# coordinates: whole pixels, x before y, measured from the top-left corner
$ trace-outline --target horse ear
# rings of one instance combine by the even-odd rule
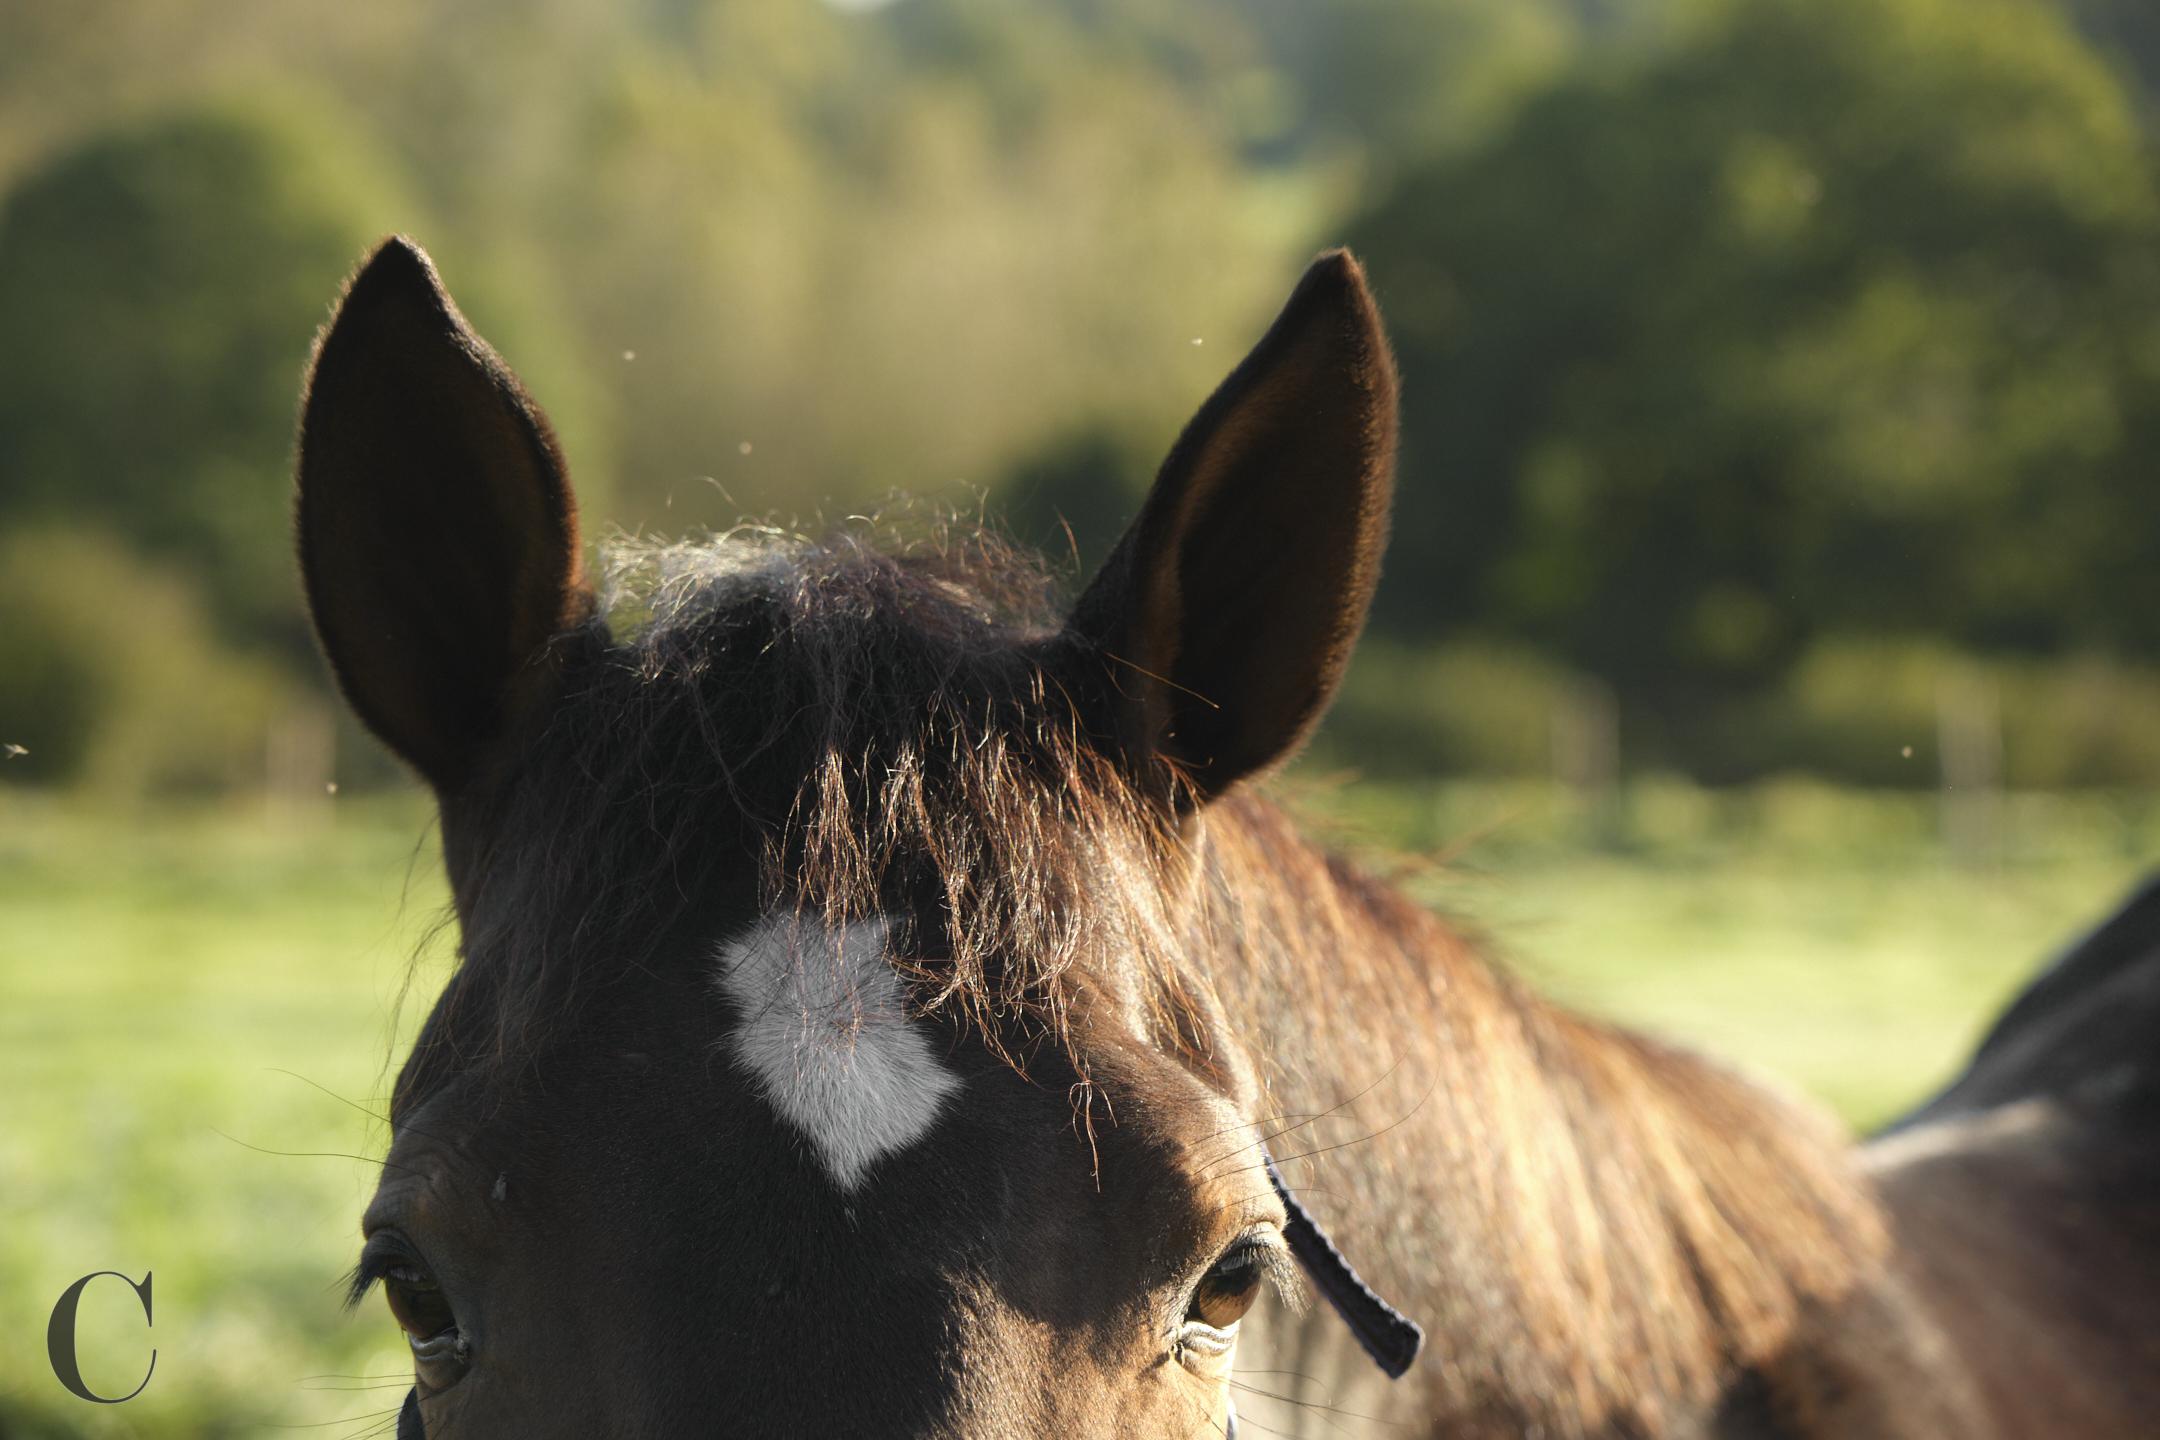
[[[441,792],[454,792],[470,779],[503,729],[547,640],[590,614],[591,597],[582,580],[575,509],[564,463],[544,417],[503,362],[466,324],[420,248],[393,237],[360,268],[315,351],[300,427],[297,510],[298,554],[317,635],[347,699],[365,723]]]
[[[1369,609],[1385,541],[1396,437],[1397,379],[1378,313],[1355,259],[1339,250],[1316,259],[1265,337],[1200,409],[1176,442],[1134,523],[1077,604],[1068,628],[1112,670],[1122,741],[1173,763],[1204,799],[1287,758],[1304,742],[1333,697]]]

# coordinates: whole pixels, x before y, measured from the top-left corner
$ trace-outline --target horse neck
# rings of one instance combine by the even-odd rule
[[[1758,1386],[1784,1366],[1819,1366],[1809,1335],[1867,1283],[1886,1244],[1879,1208],[1849,1162],[1845,1138],[1820,1114],[1693,1055],[1567,1013],[1525,992],[1434,916],[1310,844],[1263,801],[1231,801],[1210,817],[1207,872],[1220,949],[1215,984],[1233,1034],[1244,1036],[1263,1082],[1262,1128],[1290,1183],[1371,1281],[1427,1325],[1426,1414],[1551,1433],[1664,1432],[1709,1412],[1738,1379]]]

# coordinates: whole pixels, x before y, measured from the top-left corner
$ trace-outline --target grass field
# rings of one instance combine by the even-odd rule
[[[0,1436],[355,1435],[400,1398],[407,1361],[376,1304],[345,1317],[338,1296],[373,1167],[385,1139],[379,1109],[409,964],[442,903],[423,809],[409,797],[340,802],[323,825],[274,825],[257,809],[118,815],[0,791]],[[1929,796],[1865,796],[1791,783],[1716,795],[1672,784],[1641,784],[1603,808],[1536,786],[1359,787],[1306,780],[1291,785],[1293,802],[1341,841],[1401,871],[1410,887],[1493,936],[1506,961],[1563,998],[1692,1040],[1819,1094],[1861,1126],[1890,1115],[1942,1078],[2003,998],[2055,945],[2100,916],[2160,853],[2160,804],[2118,797],[2011,797],[1958,862],[1946,856]],[[134,1297],[112,1280],[88,1291],[82,1326],[85,1378],[104,1393],[125,1393],[158,1347],[154,1381],[130,1404],[92,1407],[62,1392],[43,1355],[47,1311],[77,1276],[102,1269],[155,1274],[156,1327],[146,1335]],[[441,975],[439,954],[424,963],[404,1021],[423,1009]]]

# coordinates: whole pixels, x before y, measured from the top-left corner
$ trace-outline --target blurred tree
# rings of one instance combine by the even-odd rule
[[[346,273],[384,232],[414,227],[414,211],[380,161],[323,110],[261,93],[248,102],[195,107],[94,136],[23,180],[0,209],[0,430],[0,515],[13,523],[54,520],[106,526],[151,556],[194,570],[221,626],[246,640],[276,640],[294,657],[307,649],[291,562],[287,492],[296,397],[313,336]],[[543,387],[574,449],[591,407],[554,357],[563,344],[548,333],[546,299],[529,293],[504,303],[517,270],[504,258],[453,278],[476,319]]]
[[[1076,583],[1091,575],[1107,556],[1137,512],[1138,501],[1153,478],[1161,456],[1140,446],[1114,425],[1077,426],[1014,465],[998,493],[1006,524],[1017,539],[1038,549],[1070,571]]]
[[[1232,138],[1173,83],[1049,8],[1022,10],[978,0],[920,0],[854,16],[786,0],[742,0],[675,16],[682,42],[626,58],[592,108],[538,221],[586,332],[635,357],[613,367],[625,475],[621,518],[640,527],[731,522],[746,511],[808,518],[872,501],[894,488],[943,497],[984,488],[1084,417],[1105,416],[1163,446],[1224,361],[1209,345],[1256,330],[1287,281],[1312,213],[1279,219],[1239,167]]]
[[[1396,632],[1430,634],[1472,619],[1538,643],[1661,707],[1681,738],[1695,702],[1773,678],[1816,627],[1940,634],[1983,646],[2084,642],[2160,651],[2160,519],[2142,455],[2153,437],[2160,354],[2149,320],[2160,297],[2160,212],[2138,127],[2118,83],[2053,10],[2025,0],[1758,0],[1711,8],[1695,29],[1647,65],[1590,68],[1536,100],[1493,146],[1426,166],[1354,227],[1393,323],[1408,388],[1401,509],[1382,614]]]
[[[2100,51],[2120,61],[2141,87],[2148,125],[2160,120],[2160,9],[2147,0],[2064,0],[2071,15]]]
[[[981,0],[913,0],[859,12],[793,0],[481,1],[450,11],[402,0],[308,18],[272,0],[87,0],[67,23],[0,12],[0,176],[21,156],[110,142],[111,107],[156,112],[256,86],[273,67],[367,134],[429,217],[367,203],[342,174],[323,187],[376,219],[359,231],[412,227],[436,253],[462,300],[555,414],[594,521],[676,529],[753,512],[829,513],[899,487],[939,493],[987,486],[1092,416],[1144,448],[1159,448],[1224,364],[1220,349],[1258,328],[1368,155],[1397,163],[1471,115],[1486,123],[1559,62],[1573,0],[1431,0],[1353,7],[1335,28],[1237,0],[1069,0],[1023,9]],[[96,243],[76,267],[85,274],[119,257]],[[233,210],[212,189],[195,195],[206,215]],[[568,332],[547,322],[557,296],[575,319]]]
[[[1300,0],[1259,0],[1249,7],[1251,21],[1271,60],[1288,82],[1292,99],[1284,118],[1285,139],[1310,149],[1355,146],[1365,170],[1386,177],[1437,152],[1458,151],[1484,136],[1525,98],[1548,85],[1574,56],[1586,0],[1346,0],[1323,6]]]
[[[0,745],[19,749],[0,761],[0,781],[42,783],[82,780],[119,797],[214,790],[260,781],[269,727],[291,701],[291,685],[269,664],[232,654],[219,644],[197,588],[186,574],[147,561],[104,532],[37,526],[0,537],[0,714]]]
[[[1432,694],[1512,666],[1567,683],[1509,683],[1521,710],[1574,686],[1584,669],[1648,698],[1678,744],[1687,715],[1769,684],[1815,634],[1908,632],[1927,645],[2160,653],[2160,573],[2137,457],[2160,444],[2151,142],[2066,15],[2139,74],[2152,69],[2156,33],[2142,0],[483,0],[294,8],[283,0],[80,0],[68,7],[0,6],[0,527],[57,517],[121,531],[128,549],[194,569],[224,639],[285,636],[300,653],[282,500],[293,391],[313,326],[365,244],[393,227],[433,249],[465,307],[544,399],[577,470],[590,529],[726,525],[745,512],[833,516],[893,489],[970,496],[992,486],[1019,529],[1053,547],[1110,534],[1180,422],[1266,319],[1312,245],[1340,239],[1343,210],[1368,186],[1393,196],[1357,221],[1411,387],[1400,538],[1383,622],[1405,643],[1476,617],[1478,663],[1375,666],[1373,693]]]
[[[286,493],[295,393],[311,337],[340,281],[380,225],[387,186],[348,150],[264,107],[202,109],[104,135],[58,159],[17,188],[0,216],[0,460],[0,516],[107,526],[155,556],[179,560],[198,571],[221,619],[251,633],[292,632],[297,611],[290,561]]]

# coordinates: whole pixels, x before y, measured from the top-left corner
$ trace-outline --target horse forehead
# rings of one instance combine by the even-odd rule
[[[723,1048],[765,1103],[808,1144],[840,1191],[860,1191],[879,1160],[921,1143],[961,1087],[933,1027],[910,1014],[905,987],[890,961],[891,924],[882,916],[839,926],[791,913],[767,915],[717,947],[712,980],[736,1012]]]

